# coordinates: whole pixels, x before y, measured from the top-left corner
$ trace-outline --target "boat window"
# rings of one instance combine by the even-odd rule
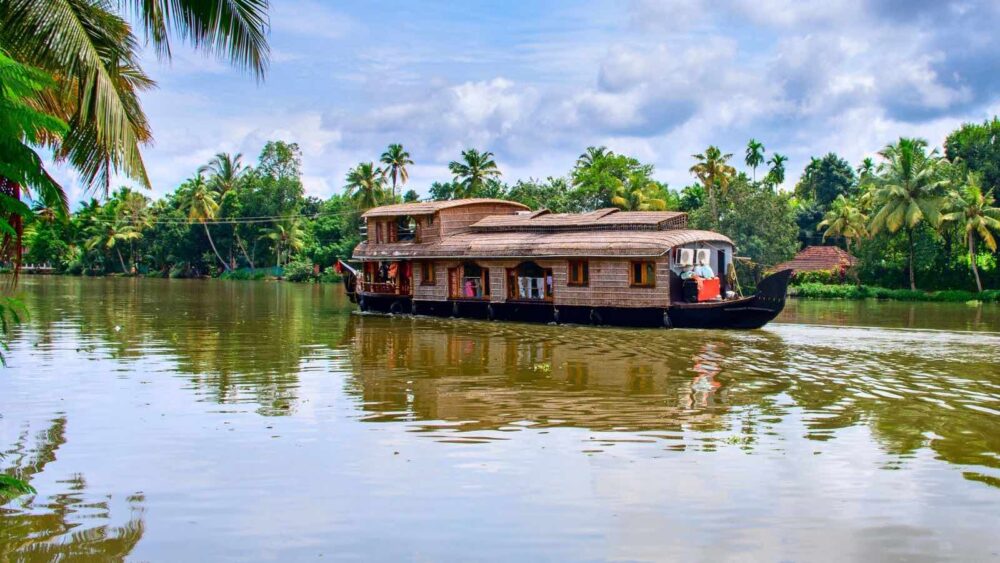
[[[420,262],[421,285],[433,285],[436,283],[435,274],[434,262],[428,261]]]
[[[569,260],[568,285],[575,286],[589,286],[589,266],[588,261],[584,260]]]
[[[376,226],[375,233],[375,243],[383,243],[382,229],[383,227],[381,221],[376,221],[375,226]]]
[[[630,285],[637,287],[655,287],[655,262],[651,261],[632,261],[630,271]]]
[[[400,216],[396,222],[396,226],[397,240],[401,241],[414,240],[417,236],[418,233],[416,220],[410,216]]]
[[[508,298],[515,300],[550,300],[553,296],[553,277],[552,270],[544,268],[533,262],[525,262],[514,268],[508,269],[507,276]]]
[[[434,285],[437,281],[434,276],[434,262],[420,262],[420,285]]]
[[[450,281],[451,286],[450,291],[452,297],[465,298],[486,298],[490,296],[489,277],[489,269],[481,267],[474,263],[465,263],[461,268],[455,269],[456,273]]]

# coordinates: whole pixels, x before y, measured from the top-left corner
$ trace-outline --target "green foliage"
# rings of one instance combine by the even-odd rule
[[[847,272],[839,270],[823,270],[817,271],[796,272],[791,279],[791,285],[817,284],[832,285],[841,284],[847,281]]]
[[[314,265],[309,261],[300,261],[291,262],[284,266],[284,279],[293,282],[311,282],[316,281],[318,277],[314,272]]]
[[[1000,290],[993,290],[980,293],[960,290],[952,290],[933,292],[928,292],[904,289],[891,289],[880,287],[849,285],[828,285],[820,283],[806,283],[796,286],[793,292],[793,296],[801,298],[830,299],[879,299],[909,301],[951,302],[962,302],[977,301],[992,302],[1000,300]]]
[[[8,475],[0,473],[0,501],[12,499],[25,494],[37,494],[37,490],[24,481]]]
[[[730,237],[737,246],[739,254],[750,258],[758,264],[772,265],[788,259],[798,250],[797,229],[790,195],[776,192],[761,184],[753,184],[742,174],[730,184],[727,192],[721,197],[719,204],[721,217],[719,221],[718,231]],[[694,228],[713,229],[712,211],[704,206],[690,213],[690,223]]]
[[[575,195],[582,209],[595,209],[620,206],[628,199],[638,200],[655,198],[646,198],[644,193],[652,182],[653,165],[643,164],[633,157],[617,154],[604,147],[589,147],[579,158],[570,174],[572,184],[575,189]],[[617,196],[619,205],[614,204]]]
[[[799,199],[815,201],[823,211],[839,196],[849,197],[854,195],[856,187],[856,179],[854,171],[848,162],[832,152],[820,159],[814,158],[806,168],[800,181],[794,190]]]
[[[745,153],[745,164],[753,170],[753,178],[756,182],[756,168],[765,162],[765,158],[764,157],[765,149],[764,145],[759,141],[755,139],[749,139]]]
[[[709,146],[704,153],[692,155],[696,162],[690,169],[691,174],[701,181],[708,196],[710,206],[712,225],[718,226],[720,217],[718,203],[719,195],[725,195],[731,182],[736,176],[736,170],[728,162],[734,156],[730,153],[723,153],[717,146]]]
[[[337,260],[350,258],[354,248],[360,241],[360,214],[353,204],[346,196],[336,195],[322,203],[316,218],[308,223],[309,236],[303,252],[313,263],[323,265],[334,265]]]
[[[49,75],[36,68],[18,63],[0,48],[0,177],[9,182],[31,189],[39,202],[56,211],[56,216],[64,218],[68,210],[68,204],[64,190],[48,173],[41,158],[30,145],[47,138],[57,139],[68,131],[67,125],[56,116],[37,109],[33,101],[54,89],[55,83]],[[3,193],[0,199],[0,211],[6,216],[17,215],[23,217],[31,217],[31,212],[19,199],[15,193]],[[6,220],[0,224],[5,236],[17,237],[17,233]]]
[[[879,153],[884,161],[878,168],[878,173],[873,179],[874,188],[871,195],[875,208],[870,227],[873,234],[884,230],[891,234],[904,229],[908,237],[909,249],[909,269],[910,289],[916,289],[915,276],[915,262],[913,236],[914,229],[924,224],[936,229],[940,224],[947,204],[945,189],[948,183],[936,150],[927,152],[927,142],[921,139],[900,138],[897,143],[888,146]]]
[[[301,176],[301,151],[298,143],[289,143],[282,141],[269,141],[264,146],[259,157],[257,169],[258,173],[265,177],[269,177],[279,181],[287,179],[298,180]]]
[[[494,153],[487,151],[479,151],[475,149],[469,149],[461,152],[462,160],[449,162],[449,169],[454,176],[454,181],[452,193],[454,198],[462,198],[473,197],[484,192],[488,179],[500,177],[501,173],[494,159]]]
[[[406,152],[401,144],[390,144],[385,152],[383,152],[380,158],[380,162],[385,165],[385,174],[391,182],[391,199],[395,200],[396,194],[397,181],[401,185],[405,184],[408,180],[408,166],[414,164],[408,152]]]
[[[325,268],[320,275],[319,280],[322,283],[338,283],[343,280],[343,276],[337,272],[334,266],[330,266]]]
[[[706,198],[704,186],[697,184],[692,184],[682,189],[679,198],[679,210],[687,212],[693,211],[703,206]]]
[[[945,142],[945,155],[949,161],[961,163],[971,171],[979,174],[982,179],[982,187],[984,191],[992,191],[995,198],[1000,198],[1000,117],[995,117],[991,120],[987,120],[980,124],[964,124],[957,130],[949,134]],[[1000,200],[994,200],[999,205]]]
[[[434,181],[430,186],[429,191],[430,199],[434,201],[443,201],[455,199],[456,191],[462,189],[456,185],[458,184],[452,181],[442,182]]]
[[[548,209],[553,212],[559,213],[570,212],[578,212],[582,210],[581,202],[572,189],[566,179],[549,177],[544,181],[533,179],[519,180],[508,190],[507,197],[512,200],[522,203],[533,209]]]
[[[867,225],[868,219],[856,206],[841,194],[834,201],[824,216],[822,221],[817,225],[817,229],[823,231],[823,241],[831,237],[844,238],[849,252],[851,241],[857,241],[867,237],[868,233]]]
[[[348,172],[346,179],[346,186],[349,195],[361,209],[366,210],[388,202],[389,196],[385,189],[385,175],[383,169],[375,167],[374,162],[359,163],[358,166]]]
[[[765,181],[770,184],[776,186],[785,182],[786,174],[785,163],[789,160],[787,156],[775,152],[767,162],[770,166],[767,177]]]
[[[243,281],[258,280],[262,280],[271,276],[273,269],[269,268],[261,269],[242,268],[222,273],[219,277],[219,279]]]

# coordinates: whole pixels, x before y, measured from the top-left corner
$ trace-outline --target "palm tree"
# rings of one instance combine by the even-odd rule
[[[586,150],[577,160],[576,166],[580,168],[585,168],[593,165],[597,161],[612,154],[614,154],[604,146],[598,147],[589,146]]]
[[[210,245],[217,258],[227,272],[231,269],[219,253],[212,238],[207,222],[215,220],[219,205],[215,198],[215,192],[205,181],[203,176],[199,173],[185,184],[180,190],[184,206],[188,211],[188,218],[193,221],[200,222],[203,226]]]
[[[117,242],[130,242],[142,238],[142,234],[133,226],[117,214],[117,206],[110,205],[105,207],[101,217],[92,222],[86,231],[87,237],[84,246],[89,250],[99,249],[108,250],[114,249],[120,262],[123,273],[128,274],[129,270],[126,265]]]
[[[22,63],[36,67],[56,77],[55,92],[38,98],[37,104],[71,125],[65,137],[47,136],[42,139],[55,149],[56,156],[74,166],[89,185],[101,185],[107,194],[111,177],[118,171],[148,187],[149,181],[139,148],[151,141],[151,132],[138,95],[155,85],[140,67],[140,43],[128,21],[104,0],[1,0],[0,5],[0,48]],[[146,35],[162,58],[171,57],[170,30],[192,44],[229,59],[234,65],[262,79],[267,67],[268,0],[122,0],[113,6],[143,26]]]
[[[731,153],[723,154],[717,146],[709,146],[704,153],[692,155],[698,162],[690,168],[690,172],[702,181],[709,196],[713,221],[718,227],[719,219],[716,189],[726,192],[731,181],[737,172],[728,162],[732,157]]]
[[[833,202],[824,216],[822,221],[817,225],[817,230],[824,230],[823,239],[830,237],[844,237],[847,249],[849,253],[851,241],[855,240],[859,241],[868,235],[867,224],[867,217],[855,206],[841,194]]]
[[[116,218],[130,226],[140,236],[129,239],[130,255],[130,262],[133,268],[137,270],[134,241],[142,238],[143,232],[152,226],[152,217],[149,207],[150,201],[148,197],[129,188],[123,186],[114,195],[112,202],[115,208]]]
[[[247,171],[242,162],[242,153],[233,154],[221,152],[216,154],[208,164],[199,167],[198,173],[207,175],[210,185],[218,191],[221,196],[236,188],[240,179]]]
[[[859,178],[862,182],[873,175],[876,167],[874,161],[871,157],[865,157],[856,170],[858,174]]]
[[[878,154],[885,160],[877,167],[878,173],[873,179],[875,187],[872,197],[877,210],[872,218],[870,230],[873,235],[884,229],[893,234],[904,228],[908,236],[909,262],[909,279],[911,289],[916,290],[914,270],[914,248],[913,233],[920,224],[926,223],[936,228],[940,224],[945,201],[942,192],[947,181],[943,179],[940,169],[940,160],[936,149],[927,154],[925,139],[900,138],[896,144],[887,146]]]
[[[381,204],[385,196],[385,176],[380,168],[375,167],[373,162],[359,164],[347,173],[346,186],[348,196],[352,198],[363,211]]]
[[[216,154],[208,164],[199,167],[198,173],[208,175],[209,183],[219,194],[222,199],[229,193],[234,193],[242,178],[250,170],[243,165],[241,153],[232,154],[221,152]],[[253,269],[253,262],[247,253],[238,233],[238,225],[232,224],[233,242],[240,248],[248,262]],[[229,250],[230,261],[234,263],[232,243]],[[220,207],[223,200],[220,199]]]
[[[406,183],[408,179],[408,171],[406,167],[413,164],[409,153],[403,149],[402,144],[390,144],[387,149],[381,156],[380,162],[386,165],[385,172],[391,179],[392,183],[392,200],[395,202],[397,179],[401,185]]]
[[[767,162],[771,167],[768,173],[768,180],[774,185],[781,185],[785,180],[785,164],[788,160],[788,157],[776,152]]]
[[[276,266],[280,268],[282,265],[282,253],[285,252],[285,264],[290,258],[291,251],[299,251],[303,249],[305,245],[305,231],[301,224],[300,218],[289,215],[265,230],[264,234],[259,238],[271,240],[274,244],[276,257]]]
[[[943,218],[948,221],[962,221],[968,245],[970,264],[973,271],[978,291],[983,291],[977,263],[977,243],[980,239],[991,251],[996,252],[997,248],[997,241],[994,233],[1000,233],[1000,208],[990,206],[993,200],[992,192],[983,193],[979,175],[970,173],[967,177],[963,189],[953,194],[953,202],[956,210]]]
[[[488,178],[501,176],[501,173],[493,159],[494,153],[487,151],[480,152],[475,149],[469,149],[461,152],[463,162],[453,161],[449,163],[449,168],[452,173],[457,184],[461,189],[455,197],[474,197],[482,188]]]
[[[755,139],[751,138],[748,143],[745,154],[745,163],[752,168],[753,174],[753,181],[756,182],[756,168],[760,165],[764,163],[764,156],[765,148],[763,144]]]
[[[663,198],[658,196],[659,185],[649,179],[643,174],[634,174],[624,182],[619,181],[614,190],[614,195],[611,199],[612,206],[628,211],[644,211],[665,210],[667,206],[666,202]]]

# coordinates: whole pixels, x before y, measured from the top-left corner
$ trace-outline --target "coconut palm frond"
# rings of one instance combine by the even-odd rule
[[[161,57],[169,58],[171,53],[169,37],[171,30],[194,46],[205,50],[228,60],[236,67],[249,72],[260,80],[266,75],[270,53],[267,38],[270,25],[268,16],[269,0],[119,0],[119,3],[128,7],[139,16],[147,36]]]

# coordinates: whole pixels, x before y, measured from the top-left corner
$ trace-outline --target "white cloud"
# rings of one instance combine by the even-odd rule
[[[986,118],[1000,106],[994,75],[997,38],[990,31],[1000,14],[975,5],[938,7],[934,2],[897,11],[884,2],[763,0],[635,0],[625,12],[616,4],[597,4],[568,13],[551,10],[539,18],[510,19],[498,30],[475,14],[436,10],[380,13],[378,22],[358,19],[368,8],[338,5],[339,12],[318,1],[279,4],[273,8],[272,75],[260,89],[244,92],[232,85],[243,78],[220,62],[184,51],[165,72],[162,89],[145,97],[158,143],[145,156],[158,193],[171,189],[218,150],[241,151],[252,161],[266,139],[280,138],[301,144],[308,192],[318,196],[340,189],[345,172],[359,161],[375,160],[387,144],[401,141],[415,158],[410,186],[424,193],[431,181],[448,179],[447,163],[468,147],[494,151],[508,179],[565,174],[584,147],[602,144],[656,164],[659,178],[677,187],[689,183],[690,155],[713,143],[739,155],[748,137],[762,139],[769,150],[789,154],[789,182],[793,182],[810,156],[835,151],[854,162],[900,135],[920,135],[940,144],[944,134],[963,120]],[[448,21],[420,21],[424,11]],[[368,29],[393,30],[374,35]]]

